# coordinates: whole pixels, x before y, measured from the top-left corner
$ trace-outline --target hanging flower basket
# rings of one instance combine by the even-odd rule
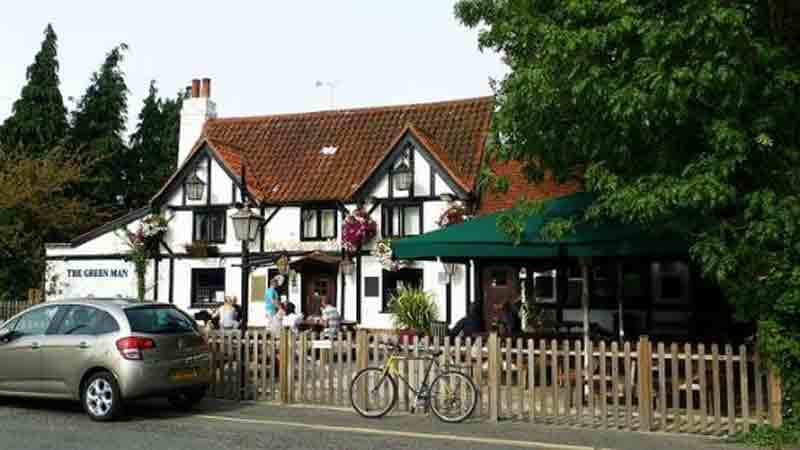
[[[363,208],[357,208],[344,219],[342,227],[342,246],[344,251],[348,253],[355,253],[374,237],[377,233],[377,224]]]
[[[394,260],[392,254],[392,240],[388,238],[384,238],[377,243],[371,254],[377,258],[384,269],[390,271],[396,271],[406,266],[408,262],[402,261]]]
[[[276,262],[276,266],[280,274],[285,276],[288,275],[290,268],[290,262],[288,256],[282,255]]]
[[[443,228],[452,225],[462,223],[466,220],[467,216],[467,211],[465,207],[461,205],[453,204],[448,207],[440,216],[437,221],[438,226]]]

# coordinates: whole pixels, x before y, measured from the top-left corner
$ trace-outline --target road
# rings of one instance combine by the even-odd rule
[[[399,414],[376,421],[361,419],[349,411],[207,401],[191,414],[180,414],[171,410],[166,402],[155,400],[136,403],[128,407],[128,416],[121,421],[105,424],[91,422],[75,403],[0,398],[0,450],[192,450],[211,449],[346,450],[443,449],[474,450],[520,448],[567,450],[616,449],[715,449],[738,448],[717,440],[687,436],[613,432],[604,432],[523,424],[491,424],[477,421],[459,425],[444,425],[431,418]]]

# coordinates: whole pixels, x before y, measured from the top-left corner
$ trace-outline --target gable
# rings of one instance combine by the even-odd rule
[[[199,141],[191,155],[173,175],[151,201],[152,206],[189,207],[207,205],[229,205],[242,201],[242,195],[241,177],[234,173],[234,169],[229,162],[230,156],[223,157],[211,142]],[[185,182],[192,174],[196,174],[205,185],[202,199],[194,201],[186,196]]]
[[[380,198],[433,197],[443,194],[450,194],[462,198],[466,198],[472,190],[462,182],[454,176],[452,172],[430,148],[431,144],[430,140],[422,137],[420,132],[409,126],[402,134],[384,158],[371,173],[367,174],[365,181],[354,191],[353,198],[361,200],[373,195]],[[394,171],[404,161],[413,172],[413,182],[409,191],[395,191],[394,186]]]

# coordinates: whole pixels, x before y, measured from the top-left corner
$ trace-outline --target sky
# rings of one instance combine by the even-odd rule
[[[477,30],[465,28],[453,15],[454,0],[304,0],[260,1],[228,0],[224,2],[170,0],[126,2],[104,0],[50,1],[27,0],[5,9],[0,20],[0,121],[6,118],[25,81],[25,71],[39,49],[46,24],[51,22],[58,36],[61,88],[63,96],[78,99],[85,91],[92,73],[98,69],[109,49],[123,42],[130,46],[123,65],[129,90],[128,133],[133,129],[150,81],[155,80],[162,96],[171,96],[184,89],[192,78],[212,78],[212,95],[220,117],[258,115],[331,109],[331,94],[328,84],[316,88],[316,82],[334,83],[333,106],[337,109],[465,98],[492,94],[488,80],[502,78],[508,70],[497,53],[477,48]],[[76,103],[67,101],[68,110]]]

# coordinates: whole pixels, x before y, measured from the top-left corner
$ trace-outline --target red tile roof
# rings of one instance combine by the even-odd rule
[[[508,192],[504,193],[491,192],[488,188],[481,195],[478,211],[480,215],[487,214],[512,207],[517,200],[524,198],[531,200],[538,200],[568,195],[582,190],[581,185],[576,181],[570,181],[563,184],[556,183],[551,174],[546,172],[544,180],[539,183],[533,183],[527,180],[523,172],[521,163],[517,161],[509,161],[502,163],[492,162],[490,166],[495,175],[507,177],[510,184]]]
[[[201,138],[215,149],[234,173],[240,173],[242,161],[247,162],[248,186],[261,201],[272,203],[319,201],[347,201],[373,173],[405,131],[412,132],[444,167],[458,184],[468,192],[475,192],[494,105],[493,97],[477,98],[433,103],[240,118],[220,118],[207,121]],[[330,146],[338,148],[334,155],[321,154],[321,148]]]

